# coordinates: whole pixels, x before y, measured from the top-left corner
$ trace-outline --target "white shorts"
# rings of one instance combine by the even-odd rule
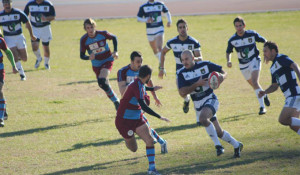
[[[286,98],[284,107],[292,108],[296,108],[297,111],[300,111],[300,96],[293,96]]]
[[[40,27],[36,27],[32,26],[33,34],[43,42],[50,42],[48,41],[52,40],[52,34],[50,25],[46,25],[48,26]]]
[[[196,119],[198,123],[201,120],[199,119],[201,111],[203,107],[209,107],[212,111],[215,118],[216,114],[216,113],[219,107],[219,103],[218,100],[214,94],[212,94],[207,97],[206,97],[199,101],[194,101],[194,106],[196,113]]]
[[[18,49],[22,49],[26,48],[26,40],[23,34],[19,34],[21,35],[9,36],[4,36],[4,40],[5,40],[8,47],[9,48],[17,47]]]
[[[243,67],[242,69],[240,64],[240,69],[245,79],[247,80],[251,79],[252,73],[253,71],[257,70],[261,70],[261,60],[256,58],[254,58],[249,64],[248,62],[248,67],[244,68]]]
[[[163,37],[164,36],[164,32],[159,32],[161,33],[158,33],[154,35],[147,35],[148,41],[151,42],[155,40],[156,40],[157,37],[162,36]]]

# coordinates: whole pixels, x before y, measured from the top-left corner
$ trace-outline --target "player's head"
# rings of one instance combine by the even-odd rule
[[[184,19],[179,19],[176,24],[177,28],[177,30],[180,36],[182,37],[186,37],[187,35],[188,28],[187,23]]]
[[[96,23],[93,19],[89,18],[85,20],[83,24],[84,28],[84,29],[88,34],[89,36],[93,36],[96,30],[95,27],[96,29]]]
[[[4,10],[6,11],[4,12],[10,12],[12,7],[12,0],[2,0]]]
[[[278,53],[278,47],[276,43],[271,41],[267,41],[264,45],[264,50],[263,48],[264,56],[264,60],[267,64],[269,61],[273,61],[276,56]]]
[[[43,2],[45,0],[37,0],[35,1],[39,4]]]
[[[152,70],[148,65],[142,65],[144,66],[140,66],[142,67],[140,68],[138,77],[145,83],[147,84],[151,78]]]
[[[235,18],[233,22],[235,28],[237,33],[239,34],[243,34],[245,30],[245,25],[246,27],[244,19],[241,17],[239,16]]]
[[[195,64],[194,60],[194,56],[191,50],[184,50],[181,55],[181,59],[182,63],[186,69],[191,69]]]
[[[139,70],[141,68],[143,60],[142,55],[141,53],[137,51],[133,51],[130,56],[131,60],[131,68],[135,71]]]

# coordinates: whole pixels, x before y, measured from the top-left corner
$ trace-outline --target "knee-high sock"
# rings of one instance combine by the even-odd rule
[[[206,130],[208,135],[210,136],[213,141],[216,147],[216,145],[221,145],[221,144],[218,138],[217,133],[213,124],[212,123],[207,127],[205,127]]]
[[[189,102],[190,100],[190,95],[188,94],[184,99],[185,102]]]
[[[49,62],[50,58],[48,57],[44,57],[44,64],[49,64]]]
[[[42,61],[42,57],[40,51],[40,49],[36,50],[38,51],[34,51],[34,53],[38,61]]]
[[[160,58],[161,56],[161,52],[159,52],[155,55],[158,59],[159,63],[161,62]]]
[[[25,75],[24,70],[21,64],[21,61],[16,61],[18,62],[15,62],[17,68],[19,72],[19,74]]]
[[[226,131],[224,129],[223,136],[221,139],[231,144],[231,146],[232,144],[234,148],[237,148],[239,146],[239,142],[234,138]]]
[[[6,107],[6,103],[5,99],[0,99],[0,119],[3,119],[4,117],[4,115]]]
[[[255,92],[259,102],[260,106],[261,107],[265,107],[264,102],[264,98],[263,100],[264,97],[259,98],[258,95],[261,90],[262,92],[262,89],[256,89]]]
[[[146,153],[149,163],[149,170],[153,170],[152,171],[156,169],[155,164],[155,150],[154,146],[152,147],[146,147]]]
[[[152,128],[151,127],[151,132],[152,134],[157,140],[160,144],[164,144],[165,142],[165,140],[157,134],[157,132]]]
[[[119,100],[114,92],[109,85],[109,89],[106,91],[105,92],[110,100],[113,102],[118,101]]]

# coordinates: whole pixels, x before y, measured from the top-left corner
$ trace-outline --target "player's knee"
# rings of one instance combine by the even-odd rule
[[[206,127],[209,126],[210,122],[208,121],[207,117],[203,116],[204,115],[200,115],[200,119],[199,117],[200,121],[200,123]]]
[[[138,148],[139,147],[135,146],[129,149],[131,150],[129,151],[136,152]]]
[[[109,87],[106,83],[106,78],[98,78],[98,83],[99,87],[105,91],[108,91],[109,89]]]
[[[154,146],[154,139],[150,136],[149,138],[145,140],[146,146],[150,147],[153,146]]]
[[[285,125],[290,125],[290,123],[288,119],[282,118],[280,117],[278,121],[279,121],[280,124]]]

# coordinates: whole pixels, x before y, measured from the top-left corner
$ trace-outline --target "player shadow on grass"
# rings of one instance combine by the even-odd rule
[[[217,160],[210,160],[202,162],[196,162],[193,164],[183,164],[186,162],[182,160],[182,165],[161,169],[158,168],[160,173],[165,174],[212,174],[219,173],[217,174],[223,173],[230,174],[241,173],[239,172],[231,171],[230,168],[240,168],[238,167],[248,164],[253,164],[261,162],[267,162],[271,160],[277,159],[281,161],[286,161],[291,162],[294,158],[297,162],[297,158],[299,158],[300,154],[299,150],[289,150],[285,151],[279,150],[272,150],[270,151],[259,151],[242,153],[242,157],[237,159],[230,157],[226,157],[226,155],[217,158]],[[168,158],[160,157],[162,158],[161,162],[168,161]],[[141,175],[145,174],[145,172],[140,172],[132,175]],[[257,172],[261,171],[262,174],[264,174],[262,171],[258,169]],[[220,171],[220,169],[224,169],[224,172]],[[217,172],[213,172],[213,170],[217,170]],[[276,168],[280,168],[280,164],[279,166]],[[247,174],[246,172],[243,173]],[[216,155],[211,155],[214,156]]]
[[[61,84],[58,85],[60,86],[65,86],[79,84],[86,84],[95,83],[98,81],[96,80],[90,80],[86,81],[78,81],[72,82]],[[116,78],[110,78],[109,81],[115,81],[118,79]]]
[[[242,120],[247,119],[245,118],[252,116],[252,115],[254,116],[258,114],[256,113],[249,113],[245,114],[235,115],[223,118],[219,120],[220,123],[231,122]]]
[[[109,140],[97,142],[82,143],[78,143],[72,146],[73,147],[65,150],[58,151],[57,153],[67,152],[71,152],[72,151],[89,147],[105,146],[110,145],[114,145],[118,144],[124,140],[123,138],[118,138],[120,139]],[[187,125],[182,125],[169,127],[155,128],[155,129],[160,135],[165,134],[176,131],[184,130],[189,129],[195,128],[198,126],[195,124],[185,124]],[[135,138],[138,140],[141,138],[137,137]]]
[[[0,134],[0,138],[10,137],[21,136],[35,133],[42,132],[40,133],[51,130],[64,128],[77,126],[89,123],[101,122],[104,120],[98,119],[89,119],[91,120],[87,120],[78,122],[62,124],[58,125],[54,125],[46,127],[36,128],[25,130],[11,132],[3,133]]]

